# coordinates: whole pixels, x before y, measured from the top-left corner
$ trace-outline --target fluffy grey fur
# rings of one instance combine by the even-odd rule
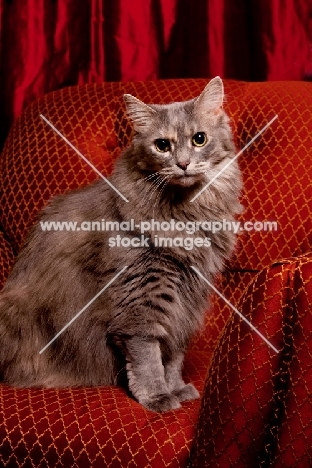
[[[0,368],[2,381],[10,385],[55,387],[68,386],[86,386],[120,384],[127,386],[134,398],[151,411],[163,411],[178,408],[181,401],[198,398],[198,393],[192,384],[185,384],[181,375],[184,353],[193,334],[202,324],[208,293],[206,283],[191,269],[192,264],[210,281],[222,270],[235,245],[235,236],[232,231],[208,233],[211,244],[187,250],[183,247],[157,247],[154,235],[190,237],[186,232],[146,232],[150,247],[109,247],[109,238],[124,234],[132,238],[141,238],[136,228],[131,233],[90,231],[64,232],[43,232],[38,222],[31,231],[0,296]],[[222,109],[223,93],[222,81],[218,77],[210,82],[198,98],[186,102],[163,105],[147,105],[130,95],[124,97],[129,117],[133,122],[135,133],[131,144],[117,161],[110,181],[129,199],[128,204],[102,180],[76,191],[54,198],[40,214],[40,221],[99,221],[103,219],[120,222],[131,220],[186,221],[232,220],[241,209],[238,199],[241,187],[240,174],[236,160],[191,204],[192,197],[219,172],[235,153],[228,117]],[[43,352],[39,352],[125,265],[127,269]],[[170,141],[167,151],[159,151],[159,140]],[[191,139],[199,132],[200,145],[206,136],[203,146],[195,146]],[[199,230],[195,237],[207,238],[207,232]]]

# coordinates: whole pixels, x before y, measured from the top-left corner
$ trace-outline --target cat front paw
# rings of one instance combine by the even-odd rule
[[[154,396],[153,397],[147,400],[141,402],[142,405],[148,409],[154,412],[163,412],[180,408],[181,406],[179,399],[175,396],[171,394],[162,394]]]
[[[190,383],[188,383],[182,388],[173,392],[173,393],[178,399],[181,402],[189,400],[193,400],[197,399],[201,396],[200,395],[196,388]]]

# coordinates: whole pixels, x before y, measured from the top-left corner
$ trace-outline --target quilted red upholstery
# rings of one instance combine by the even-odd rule
[[[231,118],[238,150],[242,147],[277,113],[279,118],[239,159],[245,186],[242,201],[246,208],[241,220],[278,221],[278,232],[246,232],[241,236],[236,254],[227,272],[219,279],[218,289],[235,305],[282,351],[277,355],[251,331],[219,297],[213,296],[211,309],[207,313],[205,330],[193,340],[185,362],[185,378],[192,381],[204,395],[202,401],[184,403],[181,409],[161,415],[148,412],[118,388],[52,389],[18,389],[0,386],[1,423],[0,430],[0,465],[16,467],[40,466],[63,467],[185,467],[189,462],[196,466],[227,467],[266,466],[272,461],[277,466],[310,466],[312,439],[310,424],[312,410],[310,401],[312,344],[309,326],[311,291],[311,257],[302,255],[311,251],[312,237],[311,221],[312,199],[310,184],[312,173],[310,150],[312,146],[312,91],[310,83],[289,82],[251,83],[225,81],[226,99],[225,107]],[[188,99],[199,94],[208,80],[175,80],[141,83],[108,83],[68,88],[47,95],[30,106],[12,128],[0,159],[0,247],[0,284],[4,283],[10,268],[36,213],[52,195],[89,183],[98,176],[40,117],[41,112],[104,174],[110,173],[114,160],[131,137],[131,127],[123,112],[122,93],[130,93],[148,102],[165,102]]]
[[[312,408],[311,394],[312,384],[312,254],[279,262],[261,271],[246,291],[241,301],[241,309],[244,314],[279,350],[279,354],[272,353],[269,347],[243,322],[235,314],[228,322],[222,338],[214,356],[206,383],[192,456],[192,467],[220,467],[225,468],[261,466],[283,467],[310,467],[312,459],[312,428],[311,424]]]

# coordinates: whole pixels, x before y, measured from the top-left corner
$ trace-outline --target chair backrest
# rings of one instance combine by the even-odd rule
[[[99,177],[75,152],[42,118],[40,114],[44,116],[105,175],[111,172],[114,160],[130,140],[132,128],[125,115],[122,98],[124,93],[130,93],[147,102],[160,103],[185,100],[199,95],[208,80],[204,79],[127,83],[108,83],[70,87],[48,94],[28,107],[12,127],[0,159],[0,220],[1,228],[15,251],[19,250],[26,233],[40,208],[54,195],[91,182]],[[312,137],[312,84],[303,82],[281,82],[249,83],[225,80],[226,103],[225,108],[231,118],[238,151],[251,140],[274,116],[279,116],[272,124],[239,158],[245,186],[242,201],[246,209],[241,219],[245,221],[257,221],[256,230],[242,234],[237,252],[230,267],[241,270],[258,270],[280,258],[292,256],[311,250],[312,240],[311,212],[312,208],[312,168],[311,159]],[[263,221],[277,222],[278,230],[273,232],[260,230]]]

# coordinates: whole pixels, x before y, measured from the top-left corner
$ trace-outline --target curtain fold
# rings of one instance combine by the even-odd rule
[[[258,81],[263,80],[299,80],[312,78],[312,0],[224,0],[8,0],[0,0],[0,144],[3,142],[12,122],[31,101],[48,92],[65,86],[85,83],[106,81],[151,80],[162,78],[195,77],[209,77],[219,75],[224,78]]]

